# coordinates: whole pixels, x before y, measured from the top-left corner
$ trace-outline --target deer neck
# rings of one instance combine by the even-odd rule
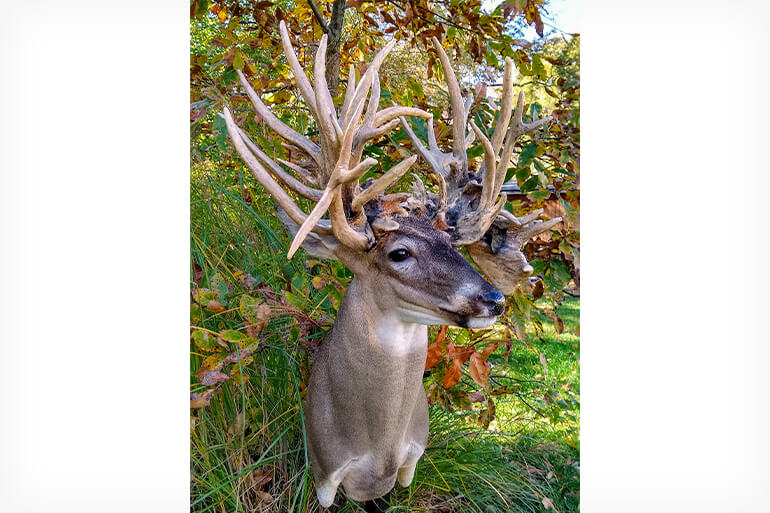
[[[399,360],[416,358],[423,366],[425,353],[427,349],[427,326],[406,320],[398,307],[387,299],[391,296],[379,288],[362,282],[355,277],[350,283],[340,307],[334,329],[341,346],[354,345],[345,350],[355,349],[356,354],[365,355],[368,360],[391,359]]]

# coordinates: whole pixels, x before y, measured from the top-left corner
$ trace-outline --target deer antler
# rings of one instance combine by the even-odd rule
[[[404,117],[399,118],[414,147],[426,162],[439,183],[439,191],[433,200],[435,224],[451,231],[454,246],[467,246],[470,255],[503,293],[510,293],[523,275],[528,276],[533,270],[519,250],[527,240],[547,230],[562,220],[558,217],[545,222],[534,220],[542,213],[542,209],[518,219],[503,208],[508,198],[500,193],[517,138],[526,133],[534,130],[551,120],[551,116],[528,123],[523,123],[524,93],[520,90],[514,107],[513,78],[513,62],[507,57],[505,61],[502,93],[498,118],[491,139],[473,122],[469,120],[469,113],[473,100],[470,95],[463,101],[460,87],[447,55],[439,41],[433,37],[432,43],[439,57],[449,93],[452,124],[452,152],[443,152],[437,145],[432,117],[427,123],[428,148],[422,143]],[[468,172],[467,149],[476,138],[484,150],[483,160],[477,173]]]
[[[364,206],[407,172],[418,156],[404,159],[362,191],[357,181],[378,161],[372,158],[362,159],[365,144],[397,127],[399,116],[416,116],[428,119],[431,115],[419,109],[397,106],[390,107],[378,112],[380,93],[378,69],[395,44],[393,40],[376,54],[360,81],[356,85],[355,68],[351,65],[345,98],[338,117],[325,80],[325,59],[327,35],[322,37],[316,53],[314,67],[315,86],[313,86],[300,65],[284,22],[280,21],[279,27],[284,51],[298,88],[318,126],[319,143],[293,130],[279,119],[266,107],[240,70],[239,78],[258,116],[292,147],[308,155],[312,169],[279,159],[277,163],[264,153],[236,124],[228,108],[222,109],[229,135],[237,151],[256,179],[299,227],[288,251],[288,258],[292,257],[309,233],[333,234],[343,245],[356,250],[368,250],[374,243],[373,234],[363,213]],[[276,181],[274,177],[293,192],[316,202],[310,214],[305,214]],[[294,172],[296,177],[282,168],[280,163]],[[328,211],[330,220],[321,219]]]

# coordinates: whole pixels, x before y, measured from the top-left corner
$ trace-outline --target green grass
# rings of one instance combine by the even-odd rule
[[[529,335],[526,343],[514,341],[507,362],[502,348],[491,355],[493,385],[515,388],[516,394],[496,397],[496,417],[486,430],[478,427],[476,410],[449,411],[432,405],[430,442],[409,489],[397,486],[389,500],[392,511],[524,512],[547,511],[543,503],[550,501],[558,512],[578,511],[579,496],[579,300],[570,297],[556,310],[566,325],[563,333],[557,334],[550,320],[543,317],[544,332],[541,339]],[[231,379],[222,385],[206,408],[191,412],[191,512],[308,512],[322,511],[316,500],[306,450],[302,405],[311,357],[305,347],[322,336],[325,328],[310,327],[292,314],[275,315],[261,334],[260,348],[240,370],[250,378],[240,384]],[[215,288],[222,280],[228,284],[222,296],[227,311],[216,314],[195,306],[191,310],[192,324],[215,332],[244,327],[237,313],[238,300],[248,289],[237,281],[238,270],[248,273],[278,295],[291,288],[289,304],[311,314],[322,324],[333,317],[335,299],[329,289],[309,286],[312,275],[327,273],[343,282],[351,276],[342,268],[322,263],[308,271],[302,251],[290,263],[285,260],[287,235],[272,212],[271,202],[265,196],[244,197],[240,185],[221,186],[233,180],[230,173],[202,170],[202,166],[194,166],[191,193],[191,276],[200,276],[200,287]],[[204,389],[193,375],[205,357],[191,344],[191,393]],[[359,505],[338,495],[339,511],[361,511]],[[479,388],[465,374],[459,386],[470,391]],[[546,370],[541,363],[540,353],[546,357]]]

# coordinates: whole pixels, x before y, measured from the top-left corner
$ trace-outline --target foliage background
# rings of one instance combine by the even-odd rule
[[[528,117],[555,116],[547,128],[522,139],[507,178],[517,183],[528,199],[508,205],[518,215],[541,206],[554,189],[567,218],[557,232],[528,244],[524,249],[542,282],[533,295],[513,294],[498,328],[490,330],[431,329],[433,368],[424,383],[431,402],[431,441],[410,488],[396,490],[390,500],[393,511],[576,511],[579,503],[579,322],[577,294],[579,290],[579,36],[561,34],[531,42],[522,39],[521,27],[531,22],[543,35],[539,12],[546,7],[539,1],[504,2],[488,13],[476,2],[348,2],[340,34],[340,68],[344,77],[349,63],[363,63],[392,36],[402,42],[383,65],[381,101],[420,106],[434,112],[440,142],[446,133],[446,98],[439,64],[425,42],[432,35],[445,42],[465,87],[479,96],[473,111],[479,126],[491,126],[504,56],[513,59],[520,73],[516,83],[526,91]],[[307,2],[193,2],[191,6],[191,433],[191,491],[193,511],[317,511],[305,447],[302,400],[313,349],[330,325],[351,273],[338,264],[300,257],[286,262],[287,235],[272,212],[272,202],[250,176],[228,143],[222,120],[215,115],[226,102],[248,132],[270,153],[287,158],[278,140],[254,119],[244,93],[236,84],[235,69],[241,69],[280,118],[297,130],[313,135],[313,124],[297,95],[278,40],[277,23],[283,18],[296,38],[300,62],[310,62],[323,28],[320,22],[334,18],[334,3],[317,1],[318,17]],[[368,149],[381,163],[369,173],[380,173],[411,148],[402,131]],[[356,511],[355,502],[340,500],[341,510]],[[481,155],[480,147],[470,149],[470,156]],[[397,186],[408,187],[408,176]]]

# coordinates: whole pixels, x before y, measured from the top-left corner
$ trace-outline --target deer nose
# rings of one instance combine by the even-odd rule
[[[503,312],[505,304],[505,298],[502,293],[495,289],[493,289],[482,294],[481,298],[489,305],[490,313],[493,315],[499,315]]]

